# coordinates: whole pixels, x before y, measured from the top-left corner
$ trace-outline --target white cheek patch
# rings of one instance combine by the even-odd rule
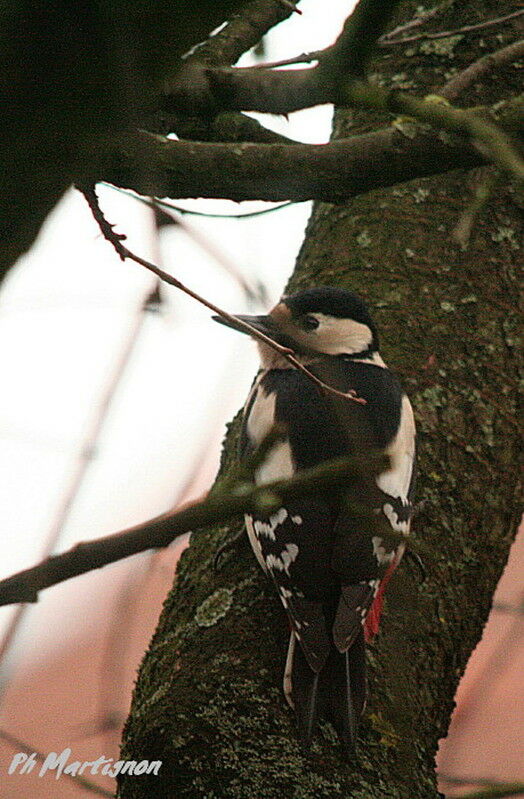
[[[368,326],[351,319],[342,319],[319,313],[312,314],[319,320],[319,326],[314,333],[314,348],[331,355],[359,353],[368,349],[373,339],[372,332]]]

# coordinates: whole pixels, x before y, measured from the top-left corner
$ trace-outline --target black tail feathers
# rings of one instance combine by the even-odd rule
[[[323,668],[317,674],[311,669],[301,648],[297,643],[292,632],[285,681],[285,692],[296,713],[300,739],[304,745],[308,746],[316,730],[319,719],[325,719],[333,724],[348,754],[352,754],[355,750],[356,738],[359,720],[365,706],[366,690],[365,661],[365,645],[363,629],[358,634],[349,650],[341,654],[333,645]]]

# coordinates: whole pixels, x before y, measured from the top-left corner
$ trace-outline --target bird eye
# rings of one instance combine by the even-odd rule
[[[299,324],[302,329],[306,331],[311,331],[319,327],[319,320],[313,315],[308,314],[301,317]]]

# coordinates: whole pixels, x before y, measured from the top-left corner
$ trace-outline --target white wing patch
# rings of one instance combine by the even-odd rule
[[[404,506],[408,504],[408,493],[412,475],[415,452],[415,427],[413,413],[409,399],[404,395],[402,399],[400,425],[396,436],[386,449],[385,454],[389,455],[391,462],[391,467],[376,478],[377,485],[383,492],[395,498],[399,498]]]
[[[257,447],[267,435],[273,426],[275,419],[275,410],[276,396],[274,392],[267,394],[258,383],[254,389],[255,397],[249,415],[246,426],[247,435],[253,446]],[[261,484],[291,477],[295,472],[290,445],[288,441],[279,441],[271,450],[266,457],[264,462],[257,470],[255,476],[255,483]],[[262,373],[261,379],[266,373]]]
[[[255,398],[250,411],[246,426],[248,436],[253,445],[256,446],[262,441],[272,428],[275,418],[275,409],[276,395],[274,392],[267,395],[259,384],[260,380],[254,389],[255,393]]]
[[[291,449],[288,441],[281,441],[272,448],[266,457],[263,464],[257,470],[255,476],[255,483],[262,484],[292,477],[295,471],[293,464]]]

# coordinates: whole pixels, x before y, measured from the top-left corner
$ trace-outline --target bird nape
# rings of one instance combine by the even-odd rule
[[[246,458],[257,448],[277,422],[286,430],[285,440],[278,440],[256,471],[255,480],[260,484],[290,477],[298,471],[341,456],[383,453],[389,456],[389,466],[374,478],[363,475],[350,481],[343,493],[317,491],[309,497],[292,499],[276,511],[249,513],[245,518],[249,539],[260,566],[272,579],[288,616],[291,631],[284,677],[284,694],[296,713],[300,740],[308,746],[321,718],[332,722],[348,754],[355,750],[359,719],[366,703],[366,643],[377,633],[385,586],[405,551],[398,534],[408,534],[412,515],[415,469],[415,428],[411,405],[396,376],[387,367],[378,352],[378,334],[365,303],[347,290],[331,287],[314,287],[283,298],[267,315],[234,317],[251,324],[274,341],[293,350],[295,357],[314,375],[339,392],[355,391],[362,404],[321,388],[267,343],[258,342],[261,364],[245,404],[240,441],[240,458]]]

